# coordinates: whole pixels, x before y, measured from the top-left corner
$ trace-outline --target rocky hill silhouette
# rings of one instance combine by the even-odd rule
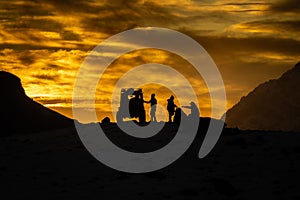
[[[242,98],[237,104],[227,111],[226,116],[226,122],[229,127],[237,127],[244,130],[261,130],[284,131],[289,131],[300,132],[300,94],[299,90],[300,80],[300,61],[295,67],[283,74],[279,79],[271,80],[262,84],[257,87],[245,97]]]
[[[54,111],[49,109],[34,101],[26,95],[24,90],[22,86],[20,78],[8,72],[0,71],[0,92],[1,96],[0,101],[0,121],[1,135],[6,134],[36,132],[63,128],[73,126],[73,120],[66,117]]]

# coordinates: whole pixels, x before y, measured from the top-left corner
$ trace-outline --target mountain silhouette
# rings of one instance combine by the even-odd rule
[[[72,126],[74,125],[73,120],[66,117],[50,109],[49,109],[34,101],[26,95],[24,90],[22,86],[20,78],[8,72],[0,71],[0,92],[1,96],[0,101],[0,121],[1,135],[4,134],[23,133],[44,131],[54,129],[58,129]]]
[[[245,97],[242,97],[240,101],[237,104],[227,111],[226,116],[226,122],[228,127],[237,127],[243,130],[261,130],[284,131],[289,131],[300,132],[300,95],[299,91],[300,79],[300,61],[295,67],[283,74],[279,79],[271,80],[262,84],[257,87]]]

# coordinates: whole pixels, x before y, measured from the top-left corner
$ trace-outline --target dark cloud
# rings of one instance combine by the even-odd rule
[[[295,39],[287,38],[263,37],[256,36],[239,38],[239,37],[214,36],[205,35],[200,36],[195,32],[186,30],[184,33],[188,35],[196,40],[207,49],[210,53],[224,54],[239,53],[243,52],[248,53],[275,53],[285,55],[295,56],[299,56],[300,48],[300,41]]]
[[[37,36],[33,34],[31,34],[32,30],[51,32],[59,33],[61,37],[62,40],[71,41],[81,41],[81,37],[77,34],[72,31],[68,30],[65,30],[64,25],[54,20],[50,19],[40,19],[30,18],[22,19],[21,17],[21,19],[7,23],[3,23],[3,26],[7,32],[8,31],[15,34],[15,36],[19,36],[19,38],[22,38],[24,32],[27,38],[28,36],[31,41],[40,41],[46,39],[46,37]]]
[[[31,44],[26,43],[22,44],[1,43],[0,43],[0,50],[6,49],[23,50],[56,50],[54,51],[61,50],[77,50],[75,49],[86,51],[91,50],[95,47],[93,45],[85,44],[76,44],[76,46],[75,47],[61,46],[51,46],[47,45]]]
[[[128,17],[123,19],[122,18],[118,16],[113,15],[111,16],[102,18],[96,17],[89,17],[82,20],[82,25],[85,30],[90,31],[98,31],[101,33],[105,33],[111,35],[115,34],[119,32],[133,28],[138,27],[138,24],[132,20],[131,21]]]
[[[244,9],[242,10],[229,11],[232,12],[237,12],[235,13],[241,12],[239,13],[248,12],[254,12],[265,11],[262,9],[263,10],[255,9]]]
[[[58,74],[52,74],[40,73],[36,73],[38,74],[34,74],[31,76],[37,78],[42,82],[44,80],[56,81],[60,81],[60,75]]]
[[[242,6],[257,5],[269,5],[269,3],[254,2],[247,2],[235,3],[231,2],[231,3],[220,4],[223,5],[231,5]]]
[[[26,43],[40,43],[45,40],[60,41],[81,41],[81,37],[77,34],[70,30],[66,30],[66,25],[64,24],[64,20],[60,21],[54,18],[56,17],[58,11],[52,4],[58,7],[65,5],[65,14],[69,12],[73,5],[74,7],[78,6],[82,9],[86,7],[83,6],[89,1],[72,1],[73,3],[72,5],[70,1],[35,1],[30,0],[26,1],[19,1],[17,4],[13,1],[5,1],[0,3],[1,8],[0,13],[1,25],[4,33],[0,33],[0,36],[6,40],[10,39],[8,35],[17,39],[22,40]],[[59,34],[62,37],[58,39],[49,38],[45,35],[41,34],[40,31],[47,32],[51,32]],[[67,9],[67,5],[69,6],[69,10]],[[89,10],[81,10],[86,12]]]
[[[272,11],[279,12],[297,12],[294,14],[298,14],[299,13],[296,13],[300,11],[300,5],[299,0],[278,0],[278,1],[270,6],[270,10]]]
[[[46,98],[42,96],[43,97],[34,97],[34,101],[35,100],[43,104],[51,104],[66,103],[72,103],[72,99],[70,98],[61,98],[57,97],[53,98]]]
[[[152,26],[162,26],[167,27],[171,25],[176,25],[186,19],[184,17],[180,17],[176,15],[167,7],[163,7],[155,3],[151,2],[147,2],[143,4],[137,4],[138,1],[106,1],[106,3],[100,7],[99,6],[96,14],[99,16],[94,16],[86,17],[81,19],[81,24],[86,30],[93,31],[100,31],[101,33],[114,34],[119,32],[137,27]]]
[[[267,20],[254,21],[250,22],[242,23],[242,25],[246,25],[249,29],[253,28],[260,29],[267,29],[282,32],[280,31],[286,32],[284,31],[295,32],[299,32],[300,30],[300,20],[287,20],[281,21],[277,19],[269,19]]]
[[[59,12],[65,15],[79,15],[83,13],[95,13],[99,10],[99,6],[98,6],[92,3],[98,2],[96,1],[90,0],[44,0],[35,0],[35,2],[39,4],[46,5],[56,12]],[[102,1],[98,1],[99,2],[101,2]]]
[[[81,41],[81,37],[77,34],[72,31],[68,31],[64,30],[61,32],[60,33],[60,34],[63,40],[72,41]]]
[[[44,69],[57,69],[55,70],[63,69],[67,69],[67,67],[62,66],[54,64],[47,64],[47,68]]]
[[[38,2],[30,1],[31,0],[25,1],[21,1],[1,0],[0,5],[1,10],[0,13],[0,19],[3,20],[17,20],[21,17],[27,16],[25,17],[42,16],[51,16],[53,15],[52,11],[54,10],[49,10],[49,9]]]
[[[32,30],[51,32],[56,32],[61,36],[60,40],[65,41],[82,41],[82,38],[76,33],[70,30],[66,30],[66,25],[72,25],[64,23],[74,23],[79,27],[87,31],[111,35],[122,31],[141,26],[169,26],[171,23],[175,25],[179,22],[185,20],[172,13],[173,11],[169,9],[152,2],[147,2],[143,4],[136,0],[134,1],[124,1],[120,0],[108,1],[100,1],[78,0],[79,1],[67,0],[63,1],[57,0],[42,0],[40,1],[32,0],[23,2],[22,4],[16,5],[11,2],[7,1],[7,4],[3,12],[0,12],[0,18],[5,19],[1,23],[5,31],[24,41],[28,41],[40,43],[42,40],[49,39],[45,36],[41,35],[32,34]],[[71,16],[73,21],[56,20],[55,18],[47,18],[47,16]],[[33,11],[42,10],[42,13]],[[46,16],[42,18],[36,18],[39,16]],[[52,38],[52,41],[58,40]]]
[[[26,66],[30,65],[34,63],[36,58],[35,54],[33,54],[27,51],[21,51],[23,52],[18,52],[18,58],[24,66]]]
[[[39,96],[38,97],[34,97],[34,101],[35,100],[43,104],[57,104],[61,103],[70,104],[72,103],[72,98],[53,97],[49,97]],[[109,104],[112,102],[108,99],[98,98],[95,101],[96,103]],[[86,102],[86,99],[81,99],[83,100],[76,100],[76,103],[82,103]]]
[[[5,23],[3,24],[4,28],[11,29],[34,29],[43,31],[56,32],[61,32],[63,29],[63,25],[56,21],[48,19],[39,19],[31,18],[27,18],[25,19],[20,19],[16,21],[8,22],[10,23]]]

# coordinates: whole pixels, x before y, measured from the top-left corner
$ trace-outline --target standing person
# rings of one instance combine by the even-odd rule
[[[181,107],[191,109],[191,112],[189,116],[188,117],[190,120],[193,119],[199,118],[200,116],[200,112],[197,106],[194,102],[190,102],[190,106],[183,106]]]
[[[156,116],[156,111],[157,101],[155,97],[155,96],[154,92],[152,95],[151,93],[151,99],[148,101],[143,101],[146,103],[150,103],[151,107],[150,112],[150,119],[152,122],[156,122],[157,121]]]
[[[167,100],[168,104],[167,103],[167,108],[169,115],[169,123],[173,122],[172,121],[172,117],[174,114],[176,106],[177,107],[174,102],[174,97],[172,94],[171,97]]]

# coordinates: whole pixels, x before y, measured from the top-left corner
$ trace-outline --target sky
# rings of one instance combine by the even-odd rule
[[[227,98],[227,108],[231,107],[258,85],[268,80],[278,78],[283,73],[294,66],[300,59],[300,5],[298,0],[258,0],[254,1],[242,0],[238,1],[222,0],[171,0],[167,1],[151,0],[122,0],[63,0],[28,0],[22,1],[0,0],[0,70],[8,71],[20,77],[27,95],[47,107],[55,110],[67,116],[72,117],[72,93],[77,73],[84,60],[97,45],[106,39],[116,34],[133,28],[150,27],[161,27],[179,31],[191,37],[204,47],[216,64],[222,76],[225,85]],[[165,51],[153,49],[145,49],[124,54],[114,62],[99,83],[95,103],[99,121],[106,116],[111,117],[111,95],[114,85],[122,74],[136,66],[152,62],[159,63],[173,67],[189,78],[197,95],[202,116],[211,116],[210,97],[206,86],[199,74],[195,73],[190,63],[178,56]],[[151,84],[142,86],[146,100],[150,98],[151,93],[156,93],[159,105],[166,106],[166,99],[173,93],[165,87]],[[81,122],[88,122],[89,118],[81,118]],[[147,104],[146,110],[150,109]]]

